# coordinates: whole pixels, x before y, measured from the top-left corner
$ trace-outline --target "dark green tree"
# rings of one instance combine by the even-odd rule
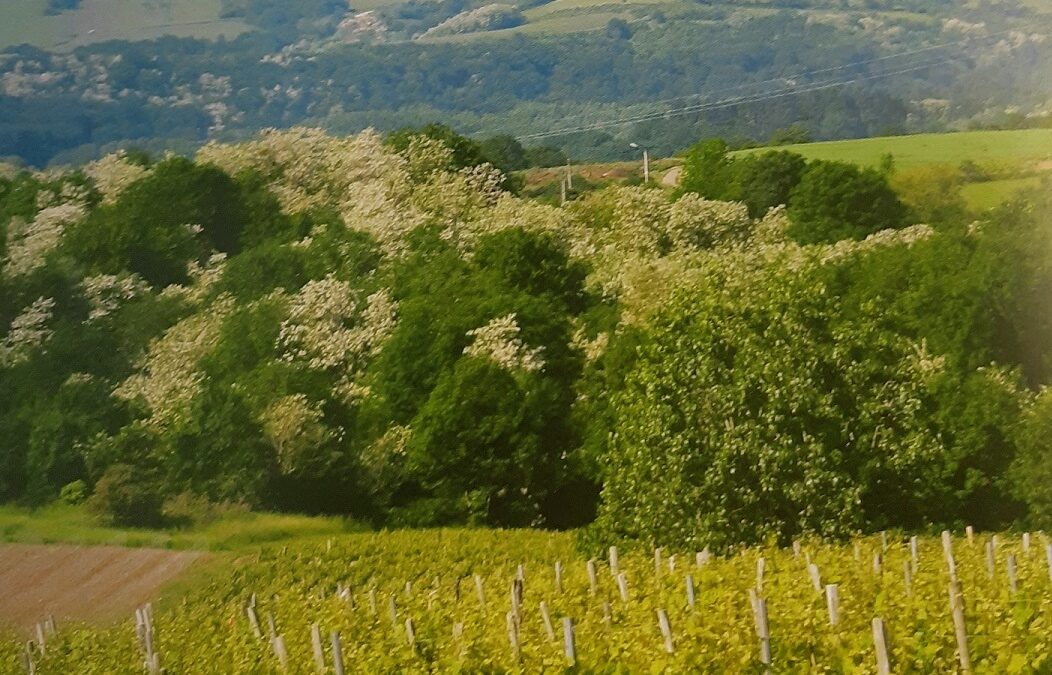
[[[880,230],[898,228],[906,224],[907,210],[887,183],[886,177],[873,169],[861,169],[851,164],[825,161],[813,161],[808,166],[799,183],[791,192],[789,198],[789,213],[792,223],[790,234],[798,242],[804,244],[831,243],[844,239],[861,239]]]

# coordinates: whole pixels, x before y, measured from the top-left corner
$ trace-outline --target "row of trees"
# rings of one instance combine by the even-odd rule
[[[312,129],[272,132],[240,145],[208,145],[194,160],[118,155],[63,176],[22,174],[0,181],[0,299],[0,496],[33,505],[87,494],[113,517],[161,516],[166,503],[238,501],[257,507],[344,513],[377,524],[592,525],[591,537],[719,545],[809,533],[837,536],[859,529],[938,526],[959,521],[991,527],[1022,520],[1048,524],[1048,394],[1052,317],[1044,300],[1052,286],[1048,209],[1022,203],[973,219],[908,227],[910,212],[887,191],[885,175],[774,154],[730,162],[711,142],[692,150],[681,194],[643,187],[609,187],[557,208],[514,197],[476,144],[435,127],[392,135],[333,138]],[[718,188],[746,203],[707,198],[693,192]]]

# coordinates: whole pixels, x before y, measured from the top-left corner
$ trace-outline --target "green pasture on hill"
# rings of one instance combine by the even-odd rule
[[[866,166],[877,166],[885,155],[890,154],[894,157],[896,168],[902,170],[930,164],[959,164],[967,159],[980,164],[990,162],[1022,165],[1033,164],[1052,159],[1052,129],[1024,129],[922,134],[813,143],[783,146],[775,149],[795,152],[809,159],[815,159],[848,162]],[[744,150],[737,154],[745,154],[769,151],[771,147]]]
[[[64,51],[87,44],[109,40],[149,40],[167,35],[213,39],[223,36],[232,38],[251,28],[242,22],[220,18],[221,0],[83,0],[79,8],[50,16],[45,14],[47,0],[6,0],[0,9],[0,49],[26,43],[45,49]]]

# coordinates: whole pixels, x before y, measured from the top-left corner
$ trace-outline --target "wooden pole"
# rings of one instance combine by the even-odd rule
[[[334,631],[330,636],[335,675],[345,675],[342,647],[339,633]]]
[[[974,543],[974,530],[973,526],[969,525],[965,527],[967,541],[970,546]]]
[[[967,632],[964,613],[963,598],[958,582],[954,580],[950,582],[949,587],[950,602],[954,625],[960,666],[962,671],[966,674],[972,673],[967,637]]]
[[[912,597],[912,569],[910,561],[903,561],[904,583],[907,597]]]
[[[563,592],[562,573],[562,563],[557,561],[554,566],[555,580],[556,588],[557,592],[561,593]]]
[[[481,608],[485,610],[485,596],[482,579],[479,574],[474,574],[474,580],[476,591],[477,597]]]
[[[395,597],[392,593],[389,597],[388,608],[389,618],[393,627],[397,628],[398,624],[397,606]]]
[[[277,659],[282,670],[288,670],[288,655],[284,637],[280,635],[276,635],[271,641],[273,651]]]
[[[985,547],[985,554],[987,571],[990,578],[993,578],[995,574],[995,563],[994,544],[993,540],[987,540]]]
[[[1024,554],[1028,554],[1030,549],[1030,532],[1024,532],[1022,536],[1022,549]]]
[[[1014,594],[1017,592],[1016,558],[1014,554],[1007,556],[1007,562],[1006,567],[1009,586],[1011,593]]]
[[[876,655],[878,675],[890,675],[891,672],[884,625],[882,619],[878,618],[874,618],[872,622],[872,631]]]
[[[756,562],[756,587],[758,591],[762,593],[763,588],[765,565],[765,557],[759,557]]]
[[[696,553],[696,566],[700,568],[704,566],[709,562],[710,558],[710,553],[708,547],[707,547],[701,551]]]
[[[617,577],[617,584],[619,591],[621,599],[625,604],[629,601],[629,597],[626,577],[623,573],[619,573]]]
[[[1046,545],[1046,560],[1048,568],[1050,581],[1052,581],[1052,545]]]
[[[882,572],[882,554],[878,552],[874,554],[873,561],[873,573],[877,576],[881,576]]]
[[[613,576],[617,577],[620,572],[619,569],[619,560],[617,546],[611,546],[609,549],[609,565],[611,573]]]
[[[756,623],[757,633],[760,640],[760,658],[762,663],[766,666],[769,672],[772,661],[771,654],[771,643],[768,623],[767,602],[765,598],[757,598],[756,605]]]
[[[825,585],[825,594],[829,621],[831,626],[837,626],[839,618],[839,601],[838,586],[834,584]]]
[[[404,624],[407,642],[411,649],[415,648],[415,627],[412,618],[407,618]]]
[[[655,578],[660,579],[663,571],[662,566],[662,549],[659,547],[655,547],[653,555],[654,555]]]
[[[586,566],[589,582],[589,591],[591,595],[595,595],[597,592],[597,578],[595,561],[591,559],[587,561]]]
[[[696,602],[694,581],[692,575],[688,574],[685,579],[687,605],[690,610],[694,611]]]
[[[554,642],[556,638],[550,615],[548,606],[545,601],[540,601],[540,611],[544,628],[549,641]]]
[[[517,623],[512,611],[506,614],[506,622],[510,645],[511,647],[514,660],[518,662],[521,656]]]
[[[318,623],[313,623],[310,630],[313,656],[316,670],[319,673],[326,673],[325,661],[320,629]]]
[[[808,572],[813,586],[816,592],[822,592],[823,588],[820,575],[819,569],[816,564],[808,564]]]
[[[571,666],[576,664],[577,658],[574,630],[572,619],[567,616],[562,619],[564,643],[564,651],[567,661]]]
[[[910,547],[912,570],[915,574],[919,562],[918,536],[911,536],[910,541]]]
[[[666,652],[670,654],[674,653],[674,646],[672,632],[667,613],[664,609],[657,609],[657,616],[660,630],[664,639],[664,647]]]

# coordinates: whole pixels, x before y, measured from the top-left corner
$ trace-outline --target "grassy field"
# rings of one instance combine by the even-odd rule
[[[155,529],[111,527],[101,524],[83,508],[57,504],[32,511],[18,507],[0,506],[0,543],[18,543],[39,544],[62,543],[85,545],[111,545],[189,550],[234,551],[268,542],[284,542],[296,539],[339,535],[358,528],[347,524],[343,519],[280,514],[231,512],[204,523],[181,528]]]
[[[43,14],[48,0],[9,0],[0,5],[0,49],[23,43],[54,50],[69,50],[81,45],[113,39],[142,40],[168,35],[213,39],[220,36],[233,37],[250,29],[245,23],[219,18],[221,0],[83,0],[79,8],[53,16]]]
[[[809,159],[817,159],[849,162],[865,166],[877,166],[886,154],[893,155],[897,169],[908,169],[931,164],[959,164],[963,161],[1027,164],[1034,164],[1052,159],[1052,129],[1028,129],[1022,130],[961,132],[957,133],[923,134],[791,145],[778,148],[801,154]],[[742,151],[738,155],[766,151],[772,148],[758,148]]]
[[[1003,203],[1021,191],[1037,187],[1042,181],[1037,177],[1025,177],[966,184],[962,189],[962,195],[969,207],[974,210],[983,210],[995,207]]]

